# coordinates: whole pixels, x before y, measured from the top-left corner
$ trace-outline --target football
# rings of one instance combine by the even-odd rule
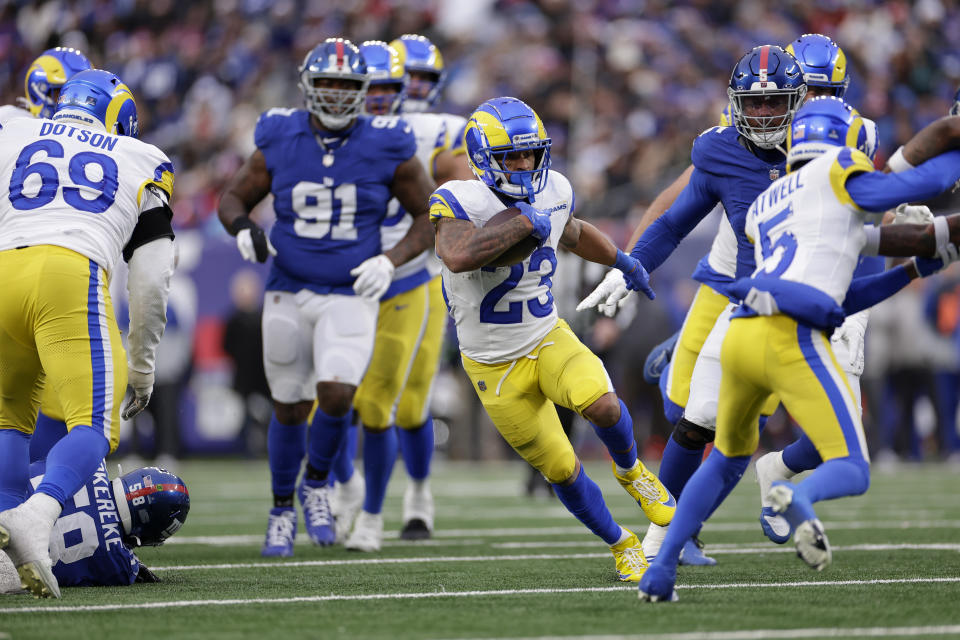
[[[527,258],[537,247],[539,243],[538,239],[532,235],[528,236],[520,240],[497,257],[489,262],[485,266],[496,267],[510,266],[521,262]],[[484,227],[501,225],[512,219],[521,213],[517,207],[510,207],[497,213],[485,223]]]

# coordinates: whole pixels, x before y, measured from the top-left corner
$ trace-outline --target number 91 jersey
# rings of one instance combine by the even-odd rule
[[[463,273],[453,273],[446,266],[442,266],[444,292],[450,312],[455,321],[461,353],[482,364],[512,361],[530,353],[554,327],[558,320],[551,288],[557,265],[556,249],[565,226],[573,212],[574,194],[569,181],[560,173],[551,170],[545,188],[531,205],[551,213],[551,233],[549,239],[521,263],[506,267],[487,267]],[[467,220],[479,227],[508,206],[491,190],[478,180],[448,182],[434,192],[430,200],[430,219],[452,218]]]
[[[112,270],[124,247],[128,243],[142,211],[158,206],[156,193],[161,192],[169,202],[173,186],[173,166],[164,153],[154,146],[131,137],[108,134],[104,131],[44,119],[22,118],[7,122],[0,131],[0,251],[24,246],[51,245],[64,247],[87,257],[108,271]],[[154,185],[160,192],[146,191],[147,185]]]
[[[322,294],[333,293],[353,295],[351,270],[365,260],[381,252],[380,226],[385,217],[397,166],[415,155],[416,141],[407,123],[393,116],[359,116],[350,130],[344,133],[315,130],[310,122],[310,113],[301,109],[271,109],[260,116],[255,129],[255,144],[263,155],[271,178],[271,190],[277,219],[269,236],[276,252],[266,289],[295,292],[306,289]]]

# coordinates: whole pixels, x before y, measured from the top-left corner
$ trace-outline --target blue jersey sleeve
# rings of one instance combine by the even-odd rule
[[[877,212],[884,211],[905,202],[915,202],[929,199],[947,190],[960,178],[960,151],[950,151],[933,158],[908,171],[886,174],[878,172],[859,173],[848,178],[846,182],[846,189],[853,201],[863,210]]]
[[[843,303],[843,309],[846,315],[850,315],[873,306],[898,292],[909,283],[910,279],[903,264],[878,274],[857,277],[852,280]]]
[[[679,244],[715,206],[718,201],[710,185],[709,176],[706,172],[695,168],[690,177],[690,181],[667,211],[652,224],[643,234],[631,251],[631,256],[639,260],[647,271],[651,272],[662,264]]]
[[[404,120],[389,116],[379,116],[372,118],[370,125],[374,131],[380,130],[381,134],[377,141],[383,154],[383,161],[387,163],[393,163],[397,165],[413,157],[416,152],[416,138],[410,125]]]

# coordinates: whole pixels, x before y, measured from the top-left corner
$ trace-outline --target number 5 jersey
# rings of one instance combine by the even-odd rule
[[[0,184],[0,251],[28,246],[51,245],[67,248],[87,257],[110,272],[130,239],[141,213],[157,206],[157,197],[170,201],[174,178],[173,165],[164,153],[154,146],[131,137],[109,134],[104,131],[41,119],[19,118],[6,123],[0,131],[0,175],[11,175],[9,183]]]

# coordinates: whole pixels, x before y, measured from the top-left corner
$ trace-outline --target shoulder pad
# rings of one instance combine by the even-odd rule
[[[268,145],[277,132],[279,128],[289,126],[289,119],[297,114],[301,110],[289,108],[271,108],[260,115],[257,121],[254,132],[254,140],[257,147],[262,148]]]

